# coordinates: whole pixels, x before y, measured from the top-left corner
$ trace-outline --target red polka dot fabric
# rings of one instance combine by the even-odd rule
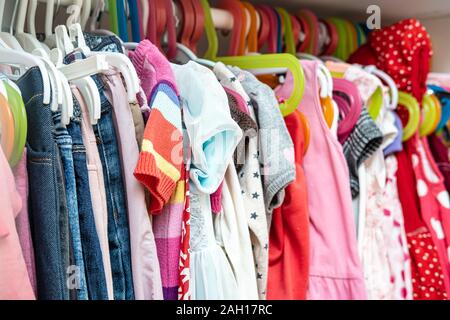
[[[444,277],[435,245],[433,243],[431,235],[428,231],[411,235],[407,234],[408,243],[411,259],[411,265],[413,289],[413,300],[447,300],[447,296],[444,283]]]
[[[422,100],[423,95],[426,91],[426,81],[430,67],[430,61],[432,54],[432,47],[430,38],[424,27],[416,19],[407,19],[392,25],[372,32],[369,37],[367,46],[363,46],[350,57],[349,62],[353,63],[368,64],[374,64],[380,69],[389,74],[393,79],[400,90],[408,92],[414,95],[418,101]]]

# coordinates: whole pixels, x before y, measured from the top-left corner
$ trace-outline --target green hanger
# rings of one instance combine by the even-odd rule
[[[220,61],[225,64],[239,67],[243,69],[259,69],[282,68],[287,68],[292,74],[294,80],[293,91],[287,100],[279,105],[282,115],[287,116],[296,110],[300,102],[304,92],[305,80],[304,74],[299,60],[295,56],[285,53],[281,54],[268,54],[247,56],[219,57],[215,58],[216,61]]]
[[[408,111],[409,115],[409,119],[407,125],[403,129],[403,141],[407,141],[408,139],[412,137],[417,130],[419,126],[420,120],[420,111],[419,104],[415,98],[410,94],[405,92],[399,91],[398,94],[398,103],[405,107]]]
[[[377,88],[370,98],[368,104],[368,111],[374,121],[378,116],[382,108],[384,103],[384,99],[383,92],[381,87],[377,87]]]
[[[203,8],[205,18],[204,16],[205,29],[208,43],[208,47],[206,52],[204,56],[205,59],[212,60],[216,58],[218,50],[218,39],[215,27],[214,26],[211,14],[210,6],[209,5],[208,0],[199,0]]]
[[[294,55],[296,54],[296,49],[293,34],[291,19],[289,14],[285,9],[278,7],[276,9],[280,15],[283,21],[284,22],[282,22],[285,28],[284,32],[285,32],[284,40],[285,42],[285,52]]]
[[[117,5],[116,0],[110,0],[108,1],[109,11],[110,27],[111,31],[115,33],[117,35],[119,35],[118,21],[117,16]],[[123,0],[119,0],[121,1]]]
[[[427,136],[432,133],[433,130],[438,116],[437,110],[434,102],[431,96],[431,94],[425,94],[422,101],[422,114],[423,116],[422,121],[419,127],[419,132],[421,137]]]
[[[348,43],[348,37],[346,29],[344,24],[340,19],[336,18],[330,18],[326,20],[328,21],[334,25],[335,25],[338,34],[338,38],[339,40],[336,49],[333,55],[338,58],[345,61],[346,60]]]
[[[10,107],[13,114],[15,128],[14,133],[14,146],[12,154],[9,160],[11,167],[15,167],[20,160],[22,156],[24,149],[26,141],[27,133],[27,117],[24,104],[20,93],[7,81],[3,81],[4,86],[7,92],[8,99],[8,103]]]

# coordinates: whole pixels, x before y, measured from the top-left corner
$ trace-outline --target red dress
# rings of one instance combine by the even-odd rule
[[[410,252],[413,287],[413,296],[415,300],[438,300],[447,299],[447,295],[444,280],[444,275],[442,269],[442,263],[439,257],[438,251],[429,228],[426,222],[423,218],[421,200],[419,199],[415,169],[419,160],[413,156],[415,148],[413,142],[414,138],[404,144],[404,150],[397,154],[398,165],[397,180],[400,201],[402,205],[405,223],[405,230],[407,234],[408,247]],[[416,164],[414,167],[413,162]]]
[[[269,242],[269,263],[267,293],[267,299],[272,300],[278,299],[295,300],[306,299],[306,295],[309,275],[309,217],[307,203],[307,195],[305,178],[302,166],[303,158],[304,139],[301,121],[297,113],[296,112],[284,118],[295,147],[296,180],[285,189],[285,198],[281,207],[274,210],[272,219]]]

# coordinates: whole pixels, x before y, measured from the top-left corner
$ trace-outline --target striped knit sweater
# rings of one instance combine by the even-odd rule
[[[164,299],[177,299],[182,218],[185,198],[185,184],[182,178],[183,154],[182,124],[180,103],[174,77],[168,61],[150,41],[144,39],[130,56],[140,78],[142,87],[150,102],[151,112],[144,133],[144,138],[139,160],[134,173],[136,178],[145,185],[150,195],[149,212],[154,215],[153,220],[153,226],[162,280]]]

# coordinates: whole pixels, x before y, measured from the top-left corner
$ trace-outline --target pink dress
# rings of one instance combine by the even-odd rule
[[[0,147],[0,237],[0,300],[35,300],[35,295],[30,280],[20,243],[15,223],[15,219],[21,210],[22,204],[21,198],[16,189],[14,178],[6,158]]]
[[[342,147],[330,131],[324,120],[321,106],[318,98],[317,71],[318,63],[311,61],[301,61],[306,81],[306,90],[298,108],[309,120],[311,131],[311,138],[309,148],[303,162],[308,192],[308,208],[310,216],[310,271],[308,295],[308,299],[333,299],[337,300],[358,299],[366,299],[366,293],[362,268],[357,251],[356,228],[354,222],[348,168],[343,154]]]

